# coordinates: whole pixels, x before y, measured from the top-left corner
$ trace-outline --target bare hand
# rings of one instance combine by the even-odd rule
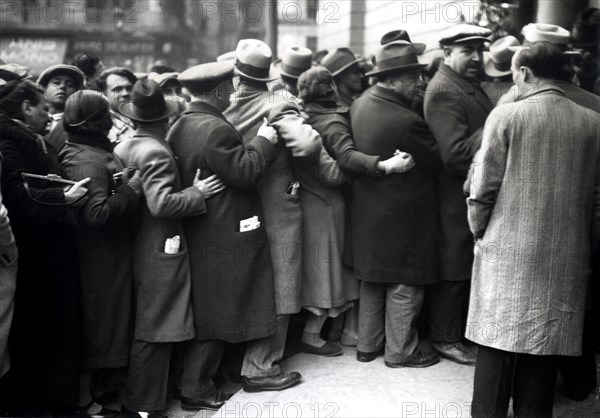
[[[261,136],[265,138],[273,145],[277,144],[278,139],[276,130],[271,126],[268,125],[268,122],[266,117],[263,118],[263,123],[260,127],[257,133],[257,136]]]
[[[64,194],[66,203],[71,204],[74,206],[82,206],[86,204],[88,197],[84,195],[86,195],[88,191],[87,185],[91,179],[90,178],[86,178],[79,181],[70,187]]]
[[[192,185],[202,192],[206,199],[208,199],[214,195],[219,193],[223,191],[226,186],[215,174],[203,180],[200,179],[201,174],[201,170],[198,169]]]
[[[414,159],[411,154],[405,152],[397,151],[394,156],[382,162],[383,167],[386,174],[398,173],[399,174],[405,173],[412,169],[416,164]]]

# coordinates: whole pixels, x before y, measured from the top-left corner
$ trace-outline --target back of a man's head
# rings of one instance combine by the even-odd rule
[[[522,49],[515,57],[515,65],[518,69],[523,66],[528,67],[536,77],[548,79],[554,79],[558,77],[564,69],[566,59],[559,47],[548,42],[543,41],[539,41],[533,43],[529,46]]]

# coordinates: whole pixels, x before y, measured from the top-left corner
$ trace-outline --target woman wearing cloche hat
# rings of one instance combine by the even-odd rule
[[[138,208],[139,177],[130,180],[133,173],[125,168],[122,162],[113,152],[113,147],[107,135],[112,125],[108,101],[100,92],[89,90],[80,90],[69,97],[66,102],[63,124],[69,138],[61,153],[61,163],[68,178],[76,181],[91,173],[88,200],[82,209],[80,221],[75,231],[79,259],[83,325],[83,367],[92,373],[90,395],[101,406],[114,389],[105,383],[112,381],[125,373],[129,355],[131,298],[133,285],[132,264],[133,216]],[[117,172],[121,174],[120,181],[113,178]]]

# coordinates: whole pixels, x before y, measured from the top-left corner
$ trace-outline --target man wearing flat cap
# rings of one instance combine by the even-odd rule
[[[183,368],[184,379],[195,383],[194,391],[182,387],[181,405],[184,410],[219,409],[226,397],[217,393],[211,380],[219,365],[226,343],[239,343],[272,336],[276,330],[276,321],[272,262],[265,226],[265,219],[256,187],[276,159],[277,132],[264,122],[259,128],[255,137],[245,146],[241,135],[223,116],[222,111],[228,107],[233,86],[234,67],[230,60],[199,65],[180,73],[177,80],[192,94],[192,101],[181,117],[172,127],[167,139],[177,157],[183,188],[191,185],[198,169],[202,178],[216,175],[224,181],[226,189],[207,203],[207,214],[184,219],[183,224],[191,254],[192,302],[196,334],[194,344],[205,348],[194,352],[194,359]]]
[[[45,91],[45,96],[49,106],[49,114],[52,120],[45,140],[49,143],[58,151],[62,149],[67,139],[67,135],[65,132],[61,123],[66,101],[71,94],[85,87],[85,75],[80,69],[72,65],[66,65],[60,64],[49,67],[42,72],[38,78],[37,83],[42,86]]]
[[[352,104],[350,117],[356,146],[362,153],[390,157],[401,150],[407,153],[406,158],[414,158],[414,167],[406,173],[377,177],[360,174],[353,179],[352,219],[354,274],[361,281],[357,354],[357,361],[370,362],[383,352],[387,367],[428,367],[440,361],[437,353],[421,351],[417,347],[419,341],[415,324],[423,303],[425,287],[439,281],[437,185],[436,177],[442,168],[438,146],[426,123],[412,108],[413,102],[418,97],[423,86],[421,71],[424,66],[418,63],[416,50],[411,43],[399,40],[382,46],[376,56],[378,66],[366,76],[377,77],[377,84]]]
[[[254,39],[244,39],[237,44],[234,71],[241,78],[230,106],[223,114],[241,134],[247,147],[255,137],[265,117],[277,131],[280,141],[275,149],[277,158],[268,172],[258,183],[258,189],[264,213],[266,228],[270,246],[274,274],[277,321],[277,330],[274,336],[259,339],[249,343],[242,368],[243,386],[245,391],[281,390],[296,384],[302,379],[298,372],[283,372],[278,363],[282,359],[290,315],[299,312],[301,308],[302,256],[302,216],[298,191],[298,183],[293,171],[293,158],[318,159],[322,148],[321,138],[302,118],[299,107],[282,88],[269,90],[267,83],[279,77],[271,65],[273,53],[264,42]]]
[[[426,89],[424,106],[425,118],[439,146],[444,167],[440,176],[439,199],[441,234],[441,283],[431,289],[430,323],[433,346],[441,355],[462,364],[475,364],[475,350],[462,342],[466,325],[465,313],[467,309],[473,257],[473,239],[467,223],[467,210],[463,188],[472,158],[481,145],[483,126],[488,115],[493,108],[491,101],[479,85],[479,75],[483,65],[483,47],[492,31],[478,26],[462,24],[448,29],[440,40],[444,53],[444,61]]]

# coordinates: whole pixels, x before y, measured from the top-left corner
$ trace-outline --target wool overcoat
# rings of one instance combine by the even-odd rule
[[[340,161],[333,160],[336,164],[328,170],[321,170],[309,164],[299,162],[294,166],[302,185],[300,190],[303,218],[303,265],[302,305],[306,307],[315,307],[324,309],[339,308],[359,297],[359,282],[354,278],[350,269],[343,264],[343,259],[346,240],[351,238],[348,226],[348,212],[343,189],[348,186],[350,176],[342,170]],[[369,157],[357,152],[352,140],[347,108],[329,108],[316,103],[311,103],[303,107],[306,120],[321,136],[324,147],[323,152],[337,158],[335,151],[342,155],[345,162],[357,170],[371,170],[379,157]]]
[[[425,118],[439,146],[444,168],[440,175],[439,202],[441,234],[441,279],[447,281],[464,281],[470,279],[473,259],[473,240],[470,233],[466,215],[467,211],[463,187],[474,154],[480,147],[484,123],[493,106],[486,94],[479,86],[461,77],[449,67],[442,63],[426,89],[424,105]]]
[[[145,129],[138,129],[132,139],[121,143],[115,148],[115,152],[126,166],[133,166],[140,171],[142,188],[145,202],[142,206],[138,229],[135,235],[133,247],[133,261],[134,295],[136,306],[134,335],[136,339],[149,342],[175,342],[188,340],[195,337],[191,301],[191,280],[188,249],[181,221],[185,217],[200,215],[207,211],[202,193],[195,187],[182,188],[178,169],[172,152],[165,140],[158,135]],[[176,236],[180,237],[180,247],[177,253],[168,255],[165,251],[165,241]]]
[[[474,174],[468,201],[470,228],[477,239],[466,336],[476,343],[505,351],[538,355],[580,355],[587,285],[590,275],[590,243],[599,239],[592,234],[593,218],[598,219],[600,212],[600,129],[597,113],[578,105],[566,98],[560,89],[544,89],[515,103],[500,106],[493,111],[485,127],[482,148],[476,159],[478,169]]]
[[[112,175],[123,170],[123,163],[113,152],[113,148],[108,138],[101,134],[71,134],[60,154],[62,166],[68,178],[78,181],[87,177],[91,179],[88,185],[88,200],[80,212],[80,220],[75,232],[80,265],[81,291],[83,322],[83,366],[91,369],[124,367],[128,363],[131,335],[132,287],[132,271],[133,217],[138,208],[138,198],[134,190],[127,186],[115,187]]]
[[[358,149],[364,153],[389,158],[398,149],[413,155],[416,166],[404,174],[393,174],[382,177],[373,177],[365,174],[356,176],[353,181],[353,201],[351,210],[355,277],[363,281],[415,285],[424,285],[439,282],[439,240],[437,186],[436,177],[442,168],[438,146],[424,120],[407,105],[399,95],[380,86],[375,86],[354,102],[351,108],[351,121],[354,140]]]
[[[255,138],[257,132],[265,117],[278,133],[280,141],[275,149],[277,158],[257,185],[265,218],[265,224],[270,245],[273,264],[277,314],[296,314],[301,308],[302,254],[302,215],[299,196],[287,193],[292,182],[296,180],[293,168],[293,157],[308,159],[317,159],[322,149],[321,138],[301,117],[297,99],[285,89],[269,90],[266,85],[259,85],[242,81],[232,99],[231,104],[223,114],[240,133],[246,146]]]
[[[14,310],[14,297],[16,288],[17,270],[17,250],[14,237],[11,228],[8,216],[8,212],[2,202],[2,196],[0,191],[0,245],[2,245],[0,265],[0,324],[3,324],[3,329],[0,333],[0,378],[7,372],[10,367],[10,359],[8,347],[8,338]],[[0,177],[1,173],[2,156],[0,153]],[[13,256],[10,260],[8,256]]]
[[[2,194],[5,205],[11,215],[10,221],[19,253],[18,269],[14,316],[9,339],[9,348],[11,352],[11,369],[6,377],[9,378],[8,391],[1,394],[12,401],[33,405],[46,403],[71,404],[77,401],[80,367],[80,297],[77,252],[72,229],[75,222],[74,210],[65,205],[64,191],[61,187],[47,188],[30,188],[29,193],[25,188],[22,176],[23,172],[41,175],[53,174],[64,176],[56,153],[53,147],[34,134],[27,126],[2,115],[0,119],[0,151],[3,155],[2,174]]]
[[[256,186],[275,159],[275,147],[262,137],[255,137],[245,148],[241,136],[218,110],[206,103],[192,102],[182,116],[171,129],[167,139],[178,161],[183,187],[191,186],[198,168],[203,178],[216,174],[227,186],[225,190],[207,200],[207,214],[186,218],[183,223],[191,256],[192,295],[196,334],[198,340],[217,339],[234,343],[266,337],[275,332],[275,304],[273,272],[263,213]],[[258,229],[240,232],[240,221],[257,216],[261,224]]]

